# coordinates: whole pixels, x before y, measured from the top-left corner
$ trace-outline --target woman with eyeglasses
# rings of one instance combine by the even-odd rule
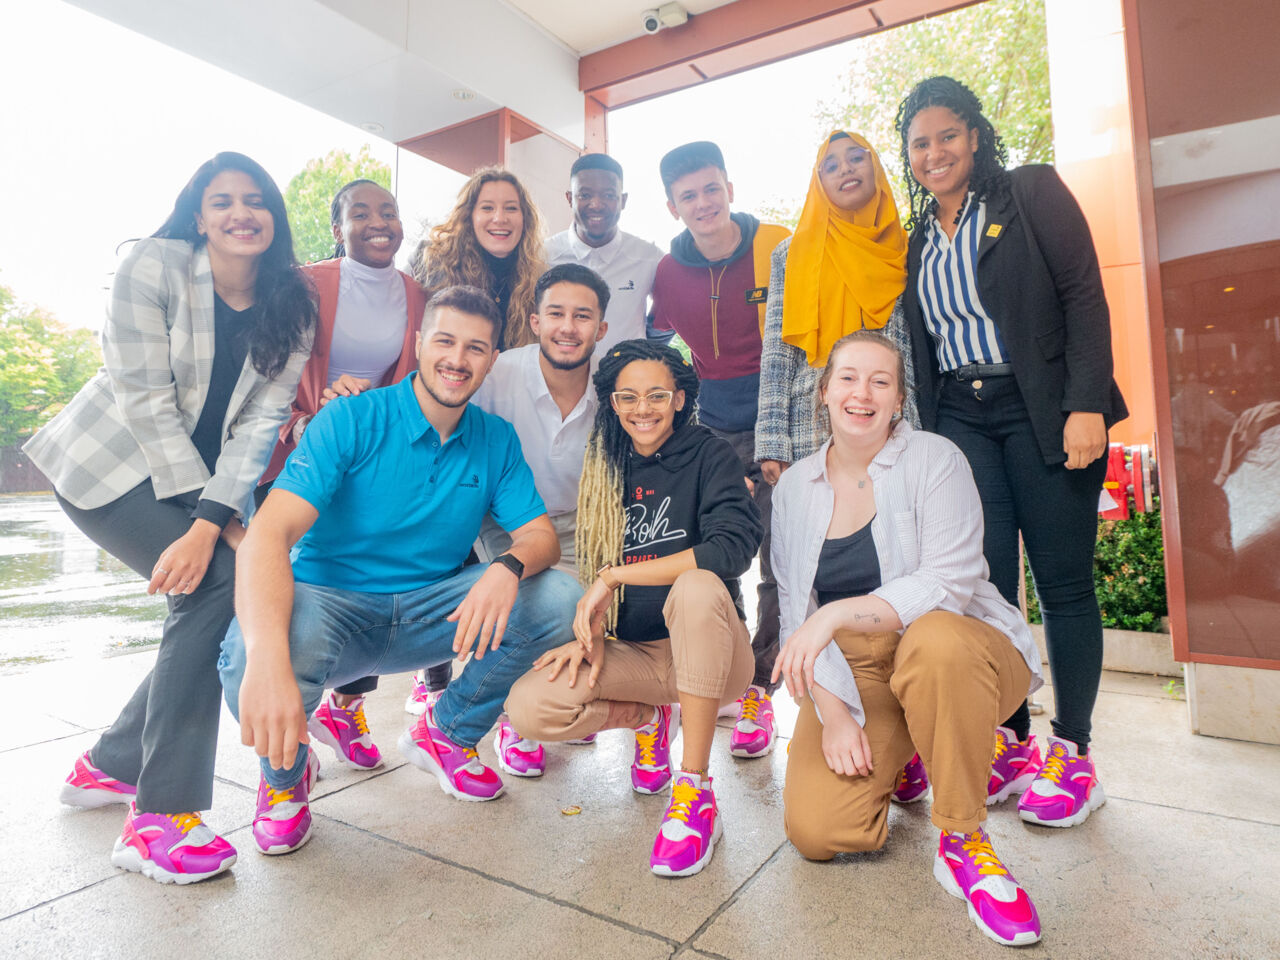
[[[732,446],[693,421],[699,381],[691,366],[672,348],[652,341],[632,340],[615,345],[602,359],[594,380],[600,404],[584,462],[578,502],[577,552],[580,577],[586,589],[574,623],[575,640],[543,655],[511,691],[506,705],[513,724],[528,737],[550,741],[575,740],[605,729],[633,729],[637,737],[631,784],[638,793],[657,794],[671,784],[671,797],[651,851],[650,868],[660,876],[686,876],[699,872],[709,861],[722,828],[708,767],[717,713],[744,693],[755,667],[737,578],[750,567],[763,535],[762,521],[742,478],[741,464]],[[676,771],[672,770],[671,743],[683,721],[683,755]]]

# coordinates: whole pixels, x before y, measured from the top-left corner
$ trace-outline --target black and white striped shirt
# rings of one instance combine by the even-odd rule
[[[974,203],[970,193],[954,238],[949,239],[935,217],[929,217],[918,281],[918,294],[926,326],[936,342],[940,372],[948,372],[970,363],[993,364],[1008,362],[1008,355],[995,324],[980,301],[975,271],[979,245],[985,224],[986,202]]]

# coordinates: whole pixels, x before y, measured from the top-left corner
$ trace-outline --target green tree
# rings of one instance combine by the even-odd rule
[[[43,311],[19,304],[11,288],[0,285],[0,447],[12,446],[24,440],[65,405],[93,374],[101,363],[101,355],[94,333],[85,329],[68,329]]]
[[[875,34],[850,46],[854,57],[840,93],[820,105],[815,115],[824,133],[837,128],[860,133],[876,148],[890,178],[900,211],[905,215],[907,194],[900,161],[900,137],[894,125],[898,105],[915,83],[932,75],[946,74],[973,88],[1009,150],[1011,165],[1054,161],[1044,0],[989,0],[974,6]],[[776,204],[764,211],[771,220],[795,226],[800,206],[789,209]]]
[[[370,147],[365,143],[354,158],[344,150],[334,150],[322,158],[310,160],[303,169],[290,180],[284,195],[297,258],[304,263],[326,259],[331,256],[334,246],[330,217],[330,208],[333,197],[342,186],[352,180],[362,178],[373,180],[389,189],[391,185],[391,167],[370,155]]]

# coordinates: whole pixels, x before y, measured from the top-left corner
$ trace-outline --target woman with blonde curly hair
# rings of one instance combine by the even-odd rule
[[[410,264],[410,271],[427,290],[428,296],[449,285],[471,285],[487,291],[494,298],[505,321],[505,328],[499,331],[497,350],[523,346],[535,340],[527,323],[534,308],[536,283],[544,268],[541,217],[523,185],[511,171],[493,165],[476,171],[459,192],[456,205],[444,222],[435,226],[417,248]]]

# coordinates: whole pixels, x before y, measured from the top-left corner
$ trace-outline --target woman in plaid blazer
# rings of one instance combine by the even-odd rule
[[[154,668],[95,746],[78,759],[61,792],[64,803],[85,807],[127,802],[129,811],[111,860],[117,865],[164,882],[189,883],[224,871],[236,860],[233,847],[202,824],[198,811],[210,808],[221,691],[217,670],[218,649],[233,615],[234,551],[244,533],[239,511],[248,501],[289,409],[311,346],[316,312],[308,285],[297,268],[282,196],[266,171],[248,156],[222,152],[201,166],[179,195],[171,215],[155,234],[136,243],[117,271],[102,338],[104,367],[23,450],[51,480],[60,504],[81,531],[148,580],[148,592],[165,594],[169,608]]]

